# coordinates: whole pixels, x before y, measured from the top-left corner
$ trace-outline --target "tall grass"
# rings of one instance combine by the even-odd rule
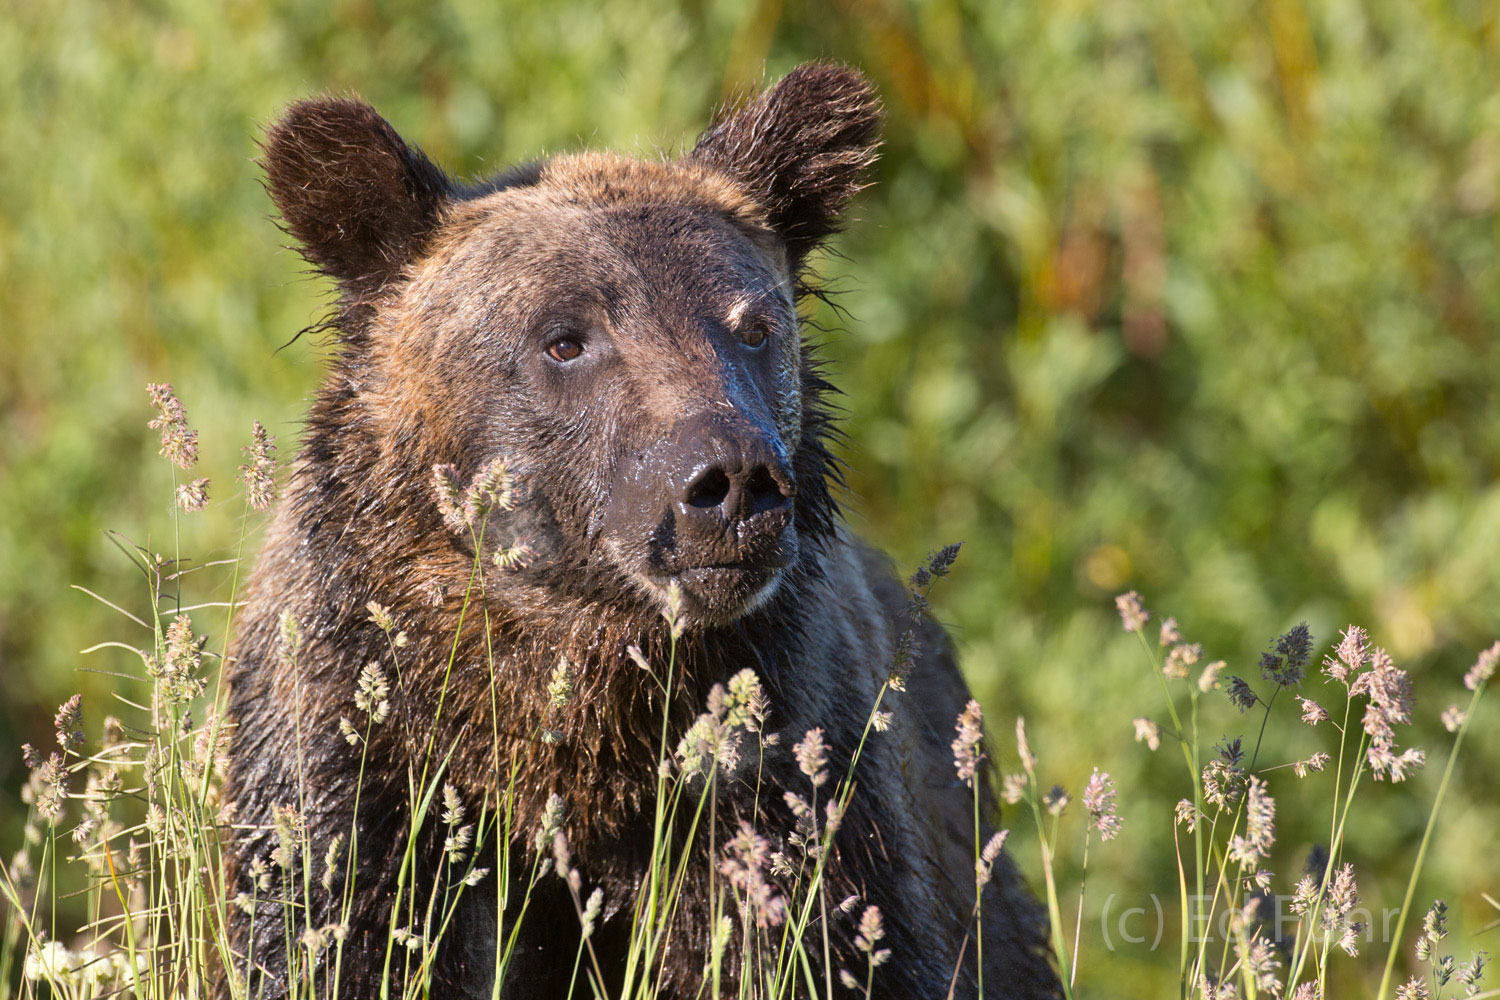
[[[243,550],[221,564],[192,564],[180,549],[179,521],[202,508],[211,484],[195,479],[175,484],[170,553],[116,539],[141,579],[142,595],[119,603],[94,595],[118,614],[129,635],[84,651],[125,650],[135,668],[115,674],[116,711],[91,740],[76,695],[56,713],[56,749],[22,748],[28,766],[26,843],[0,873],[6,908],[0,948],[0,997],[200,997],[217,982],[234,998],[256,996],[267,983],[248,972],[269,956],[236,954],[228,932],[231,910],[281,921],[288,997],[337,997],[361,848],[357,825],[315,851],[302,801],[285,803],[274,815],[274,852],[252,862],[253,892],[235,893],[223,874],[229,838],[243,832],[220,801],[226,756],[234,751],[220,671],[235,623]],[[1257,664],[1258,683],[1230,674],[1168,619],[1148,638],[1149,612],[1132,592],[1116,600],[1124,630],[1136,636],[1161,695],[1162,722],[1136,717],[1136,737],[1184,781],[1172,828],[1177,874],[1179,987],[1182,998],[1328,997],[1333,961],[1364,961],[1376,997],[1498,996],[1481,990],[1482,952],[1462,963],[1445,951],[1446,907],[1435,900],[1413,942],[1404,938],[1426,856],[1460,753],[1500,658],[1500,642],[1483,652],[1463,679],[1468,699],[1442,713],[1453,739],[1392,933],[1373,934],[1345,837],[1370,781],[1402,781],[1427,762],[1424,750],[1398,745],[1414,710],[1411,679],[1364,630],[1352,625],[1321,662],[1305,625],[1277,637]],[[901,663],[893,663],[845,774],[831,775],[821,729],[809,729],[793,749],[805,786],[786,790],[797,823],[774,852],[756,814],[726,843],[715,843],[715,787],[723,770],[752,758],[758,784],[774,707],[751,669],[714,688],[695,723],[678,733],[663,714],[657,738],[652,848],[639,894],[622,902],[631,930],[621,984],[614,987],[591,943],[606,901],[575,866],[556,795],[536,830],[516,828],[514,764],[503,761],[499,732],[491,734],[502,783],[494,799],[467,806],[448,780],[446,751],[431,740],[406,777],[410,821],[387,932],[381,997],[417,998],[431,992],[433,965],[465,893],[496,878],[495,983],[504,983],[533,892],[547,878],[563,880],[580,924],[571,995],[636,1000],[664,995],[663,970],[690,870],[708,867],[715,917],[698,995],[765,999],[881,994],[880,967],[903,959],[888,946],[879,908],[829,896],[825,880],[832,842],[853,795],[865,746],[889,726],[890,697],[905,690]],[[1080,963],[1113,961],[1085,917],[1090,850],[1122,834],[1115,781],[1096,767],[1084,784],[1079,808],[1065,785],[1051,783],[1019,717],[1013,741],[1018,768],[997,775],[1012,817],[1030,818],[1062,992],[1072,998]],[[981,707],[972,700],[954,722],[954,778],[974,791],[974,904],[966,946],[982,960],[981,900],[1001,851],[1020,840],[1003,829],[981,845],[981,782],[990,766]],[[445,467],[435,470],[437,500],[450,524],[471,532],[475,559],[462,615],[489,615],[481,553],[486,512],[513,502],[508,472],[496,463],[462,484]],[[389,610],[375,603],[365,610],[388,638],[388,663],[368,665],[350,684],[355,714],[339,723],[345,739],[360,750],[361,779],[374,728],[393,724],[388,671],[402,676],[406,638]],[[1320,781],[1328,840],[1307,859],[1282,858],[1300,878],[1277,877],[1274,783]],[[196,437],[170,387],[152,386],[164,453],[183,474],[197,462]],[[274,444],[257,422],[242,475],[245,525],[274,498]],[[1328,749],[1290,760],[1265,738],[1273,712],[1291,713],[1329,737]],[[1201,718],[1206,699],[1226,697],[1246,716],[1247,732],[1210,744]],[[673,643],[664,674],[630,651],[667,706],[680,683],[676,594],[665,611]],[[836,968],[830,959],[829,921],[857,914],[861,968]],[[946,576],[958,549],[950,546],[913,575],[911,615],[921,616],[932,584]],[[419,886],[418,834],[435,823],[444,839],[444,862],[431,885]],[[572,668],[564,659],[553,672],[548,694],[559,708],[573,697]],[[294,672],[303,641],[298,621],[282,618],[281,651]],[[194,594],[203,567],[228,565],[228,593]],[[1063,859],[1078,844],[1077,887],[1064,883]],[[316,899],[333,895],[337,919],[318,924]],[[1004,985],[979,979],[979,993],[1004,996]],[[306,734],[291,720],[299,767]],[[1396,964],[1405,953],[1408,978],[1397,986]],[[61,915],[84,910],[81,926]]]

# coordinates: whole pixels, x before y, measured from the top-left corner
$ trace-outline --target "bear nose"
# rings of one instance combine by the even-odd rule
[[[684,460],[679,467],[676,486],[678,513],[692,520],[717,515],[732,524],[748,521],[760,515],[789,508],[795,492],[791,473],[763,435],[749,428],[738,428],[710,418],[689,419],[679,436],[679,453]]]

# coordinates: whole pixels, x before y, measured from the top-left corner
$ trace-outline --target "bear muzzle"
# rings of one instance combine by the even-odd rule
[[[708,624],[723,624],[753,609],[773,594],[779,573],[796,559],[798,548],[794,521],[795,479],[778,438],[733,410],[725,408],[686,416],[656,444],[635,457],[617,476],[605,521],[605,531],[616,538],[616,555],[636,564],[621,567],[661,594],[675,581],[681,589],[688,614]]]

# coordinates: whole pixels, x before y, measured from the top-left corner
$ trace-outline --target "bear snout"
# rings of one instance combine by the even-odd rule
[[[656,445],[638,456],[616,479],[605,529],[618,537],[648,538],[643,566],[624,567],[646,577],[655,588],[677,582],[696,609],[709,619],[728,620],[762,599],[780,570],[795,560],[798,548],[794,526],[795,479],[778,439],[739,414],[710,411],[685,416]],[[616,551],[640,551],[627,543]]]
[[[681,521],[700,524],[712,531],[730,529],[739,534],[753,524],[774,519],[777,514],[789,514],[796,489],[792,473],[766,434],[742,421],[729,421],[707,412],[685,419],[675,431],[675,468],[665,470],[663,485],[673,496],[676,511]]]

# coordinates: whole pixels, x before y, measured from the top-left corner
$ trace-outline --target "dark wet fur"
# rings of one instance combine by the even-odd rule
[[[350,99],[298,103],[266,136],[265,161],[271,194],[308,260],[340,284],[339,340],[280,510],[258,562],[229,669],[234,740],[227,794],[245,831],[232,842],[231,891],[251,892],[249,862],[269,855],[273,806],[302,805],[315,864],[312,925],[337,922],[336,906],[316,887],[329,841],[358,823],[359,863],[342,962],[342,996],[376,997],[385,967],[396,874],[411,826],[406,783],[432,745],[473,818],[503,795],[515,768],[513,870],[530,871],[530,840],[549,794],[566,800],[565,828],[585,889],[604,888],[607,915],[592,941],[609,978],[620,975],[630,935],[630,909],[650,856],[659,720],[670,713],[673,747],[716,683],[753,666],[768,689],[779,744],[719,778],[715,842],[722,845],[748,817],[775,842],[794,826],[783,791],[812,792],[790,749],[809,727],[824,728],[833,776],[844,775],[905,625],[906,592],[884,559],[853,540],[837,516],[829,387],[810,344],[798,345],[802,416],[792,451],[798,555],[768,603],[726,624],[694,624],[679,642],[672,704],[624,652],[636,643],[664,677],[670,644],[658,601],[603,551],[599,514],[620,461],[668,433],[662,417],[695,393],[731,393],[712,352],[696,349],[694,320],[741,282],[781,273],[806,295],[806,256],[835,229],[874,156],[881,112],[869,83],[851,69],[815,63],[720,119],[683,161],[643,165],[617,158],[549,160],[467,188],[447,178],[366,106]],[[830,908],[851,893],[883,909],[892,959],[874,974],[878,996],[935,997],[975,995],[972,792],[956,781],[948,744],[968,693],[942,628],[924,620],[908,693],[887,695],[893,729],[870,737],[826,880]],[[464,610],[475,552],[442,524],[430,489],[433,463],[453,463],[466,478],[495,453],[510,461],[521,487],[515,509],[487,521],[484,551],[522,539],[534,548],[530,565],[510,574],[491,569]],[[985,990],[990,997],[1055,997],[1042,913],[1005,857],[984,897]],[[603,367],[576,408],[560,407],[526,372],[534,335],[561,309],[613,324],[632,352],[630,377]],[[549,875],[532,896],[503,996],[564,997],[579,938],[578,920],[561,879]],[[433,997],[489,996],[492,984],[497,878],[492,874],[466,893],[434,967]],[[712,924],[708,857],[691,870],[661,970],[664,997],[697,997]],[[251,996],[285,993],[286,945],[279,906],[261,904],[255,922],[235,908],[230,936],[238,952],[252,951]],[[364,726],[352,700],[361,666],[378,660],[392,683],[392,718],[373,730],[361,785],[360,754],[338,731],[341,716]],[[416,913],[446,884],[436,806],[417,838]],[[828,926],[834,965],[863,977],[864,956],[853,948],[859,909]],[[368,620],[367,601],[387,604],[410,640],[393,669],[387,636]],[[562,709],[550,705],[546,685],[560,655],[572,662],[575,692]],[[277,639],[280,613],[295,613],[305,638],[294,662]],[[397,986],[410,971],[399,947],[390,960]],[[822,927],[807,931],[820,980]],[[481,848],[477,865],[495,869],[494,844]],[[982,812],[997,817],[987,785]]]

